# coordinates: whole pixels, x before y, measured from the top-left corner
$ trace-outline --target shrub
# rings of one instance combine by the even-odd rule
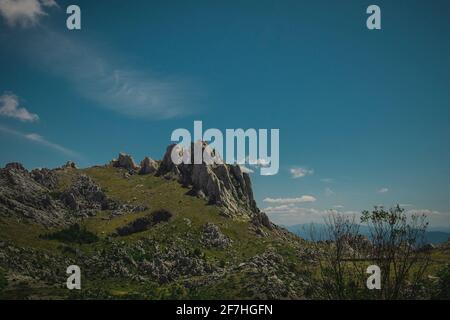
[[[98,237],[93,233],[87,230],[84,226],[80,226],[79,224],[73,224],[67,228],[53,233],[47,234],[43,236],[44,239],[53,240],[57,240],[63,242],[69,243],[88,244],[93,243],[98,241]]]
[[[450,299],[450,265],[448,265],[442,269],[437,275],[439,279],[436,290],[437,291],[434,297],[434,299],[441,299],[446,300]]]

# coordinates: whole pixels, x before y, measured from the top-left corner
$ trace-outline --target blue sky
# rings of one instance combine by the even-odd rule
[[[137,161],[147,155],[160,159],[175,128],[193,129],[193,120],[202,120],[204,128],[280,128],[280,173],[270,177],[251,174],[257,201],[276,223],[289,224],[317,221],[330,209],[353,213],[377,205],[403,204],[407,210],[428,212],[433,226],[450,226],[450,150],[449,146],[450,85],[450,4],[446,1],[173,1],[64,1],[22,0],[19,14],[13,0],[0,0],[0,107],[9,107],[0,113],[0,165],[18,160],[28,167],[57,167],[70,158],[82,166],[106,163],[121,151],[131,153]],[[65,9],[70,4],[78,4],[82,12],[82,31],[67,31]],[[366,8],[371,4],[379,5],[382,12],[382,30],[370,31],[366,28]]]

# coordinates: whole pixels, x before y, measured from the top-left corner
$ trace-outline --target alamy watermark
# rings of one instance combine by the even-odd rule
[[[247,164],[253,166],[260,167],[260,175],[274,175],[278,173],[279,169],[279,129],[255,129],[251,128],[244,131],[243,129],[226,129],[224,134],[219,129],[211,128],[203,132],[203,125],[202,121],[194,121],[194,134],[192,136],[189,130],[182,128],[177,129],[172,132],[171,141],[178,144],[172,149],[171,158],[174,164],[200,164],[204,163],[209,165],[216,164],[235,164],[243,166]],[[270,155],[268,154],[269,144],[270,143]],[[270,142],[269,140],[269,131],[270,133]]]

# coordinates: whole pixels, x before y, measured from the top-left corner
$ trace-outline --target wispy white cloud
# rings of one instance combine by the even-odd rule
[[[34,122],[39,120],[38,114],[31,113],[26,109],[22,107],[19,107],[19,98],[15,95],[11,93],[5,93],[0,96],[0,115],[17,119],[24,122]]]
[[[302,195],[301,197],[291,198],[265,198],[263,201],[267,203],[276,204],[290,204],[301,203],[314,202],[317,200],[314,196],[308,195]]]
[[[295,167],[290,169],[291,177],[295,179],[301,178],[306,176],[307,175],[312,175],[314,172],[314,170],[301,167]]]
[[[326,183],[333,183],[334,181],[334,179],[330,178],[324,178],[320,179],[321,182]]]
[[[390,190],[389,189],[385,187],[382,188],[381,188],[378,190],[376,191],[381,194],[386,193]]]
[[[82,156],[76,152],[72,150],[55,143],[51,142],[47,140],[42,136],[35,133],[25,133],[0,125],[0,131],[4,133],[8,134],[25,139],[31,142],[39,144],[59,152],[64,155],[71,157],[80,159]]]
[[[314,222],[315,223],[324,223],[326,217],[330,216],[330,215],[339,213],[340,214],[352,216],[357,216],[361,213],[354,211],[340,211],[333,209],[328,209],[324,210],[313,208],[308,208],[296,206],[295,204],[289,204],[287,205],[271,206],[263,209],[263,211],[267,213],[272,221],[280,225],[290,225],[308,223]]]
[[[169,76],[146,69],[138,69],[126,60],[120,59],[103,49],[99,49],[94,45],[42,27],[39,33],[35,33],[21,43],[21,49],[27,59],[31,60],[44,71],[69,83],[72,89],[85,98],[94,102],[94,106],[101,107],[134,118],[156,119],[171,118],[192,113],[194,109],[193,104],[202,94],[196,85],[190,80],[176,76]]]
[[[0,15],[4,18],[6,22],[9,26],[13,27],[18,25],[23,27],[27,27],[36,25],[41,17],[47,15],[44,8],[57,6],[57,3],[53,0],[0,0]]]
[[[133,59],[119,60],[107,49],[99,50],[95,45],[50,29],[41,24],[40,28],[28,33],[26,37],[18,37],[15,33],[11,33],[8,38],[1,39],[10,43],[16,43],[17,54],[22,54],[37,66],[69,83],[71,87],[84,97],[92,101],[97,105],[131,117],[146,118],[169,118],[192,113],[193,109],[193,100],[202,95],[190,80],[174,75],[163,75],[144,68],[138,68],[130,63]],[[30,27],[38,25],[40,18],[49,12],[48,8],[58,6],[54,0],[0,0],[0,14],[11,27],[19,25]]]

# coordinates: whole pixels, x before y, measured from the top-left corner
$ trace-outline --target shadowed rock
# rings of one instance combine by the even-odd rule
[[[148,157],[146,157],[141,161],[140,166],[141,167],[139,173],[139,174],[143,175],[148,174],[153,174],[157,172],[158,168],[158,163],[152,159]]]

